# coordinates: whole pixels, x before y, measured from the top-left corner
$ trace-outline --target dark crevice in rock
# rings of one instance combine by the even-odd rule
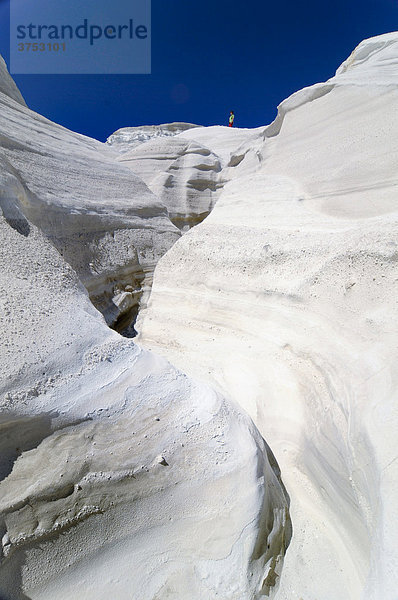
[[[119,317],[113,325],[112,328],[123,336],[128,338],[132,338],[136,337],[138,333],[135,328],[135,324],[138,316],[139,310],[139,303],[138,303],[125,313],[120,315]]]
[[[270,466],[275,476],[279,486],[278,490],[282,491],[286,505],[277,510],[267,511],[267,506],[276,488],[270,483],[264,497],[264,505],[258,525],[258,533],[252,556],[252,560],[261,562],[267,575],[263,579],[260,595],[268,597],[279,585],[284,559],[292,538],[293,530],[290,512],[290,499],[281,477],[281,472],[276,459],[271,449],[262,437],[262,443],[257,445],[258,452]],[[275,507],[280,506],[276,497],[272,505]]]
[[[211,213],[211,209],[202,213],[198,214],[197,213],[188,215],[186,214],[177,214],[170,217],[174,225],[180,229],[184,233],[203,222],[209,215]]]
[[[134,272],[126,273],[120,273],[119,277],[115,274],[108,278],[95,280],[87,286],[91,302],[103,315],[108,326],[127,338],[134,338],[137,334],[134,326],[140,309],[142,306],[144,293],[147,283],[144,271],[138,272],[135,269]]]

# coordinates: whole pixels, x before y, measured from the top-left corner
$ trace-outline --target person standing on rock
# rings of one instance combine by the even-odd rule
[[[229,127],[233,127],[234,119],[234,112],[232,111],[230,112],[229,121]]]

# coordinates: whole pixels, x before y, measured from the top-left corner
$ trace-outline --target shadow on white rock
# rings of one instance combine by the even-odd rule
[[[42,166],[62,163],[56,147],[59,139],[81,148],[72,135],[50,124],[53,156],[43,147],[36,153],[34,135],[25,130],[24,145],[16,141],[22,130],[8,133],[16,137],[1,156],[0,189],[0,281],[0,324],[3,334],[0,365],[0,429],[1,437],[0,528],[2,547],[0,558],[0,596],[1,600],[60,600],[83,597],[87,600],[130,599],[132,594],[142,600],[166,598],[204,600],[219,596],[226,600],[260,597],[266,592],[272,595],[277,587],[291,533],[288,499],[274,458],[248,417],[214,390],[187,377],[163,359],[145,351],[109,329],[100,313],[93,307],[77,273],[55,247],[63,227],[97,227],[101,220],[122,223],[123,218],[143,220],[121,202],[120,212],[109,202],[99,208],[83,193],[88,181],[81,179],[81,194],[72,211],[65,198],[49,200],[56,189],[61,193],[61,183],[50,185],[54,174]],[[45,136],[50,133],[41,120],[1,95],[0,101],[31,128],[36,123]],[[149,205],[149,219],[164,219]],[[67,169],[66,181],[72,181],[75,171]],[[137,183],[152,202],[143,183]],[[166,231],[174,230],[165,219]],[[34,223],[43,224],[44,234]],[[128,182],[137,181],[128,173]]]
[[[125,331],[126,335],[134,335],[134,320],[140,305],[145,305],[151,286],[154,268],[158,260],[180,236],[178,229],[171,223],[165,206],[132,171],[116,161],[115,153],[107,146],[89,138],[72,132],[31,111],[23,104],[15,85],[1,62],[0,81],[0,145],[11,169],[23,184],[25,192],[17,201],[18,219],[22,224],[22,217],[37,225],[77,273],[89,292],[92,302],[103,314],[109,326]],[[126,310],[115,300],[128,286],[135,291]]]

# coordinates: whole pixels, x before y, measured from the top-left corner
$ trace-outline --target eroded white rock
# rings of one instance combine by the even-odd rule
[[[154,600],[162,598],[203,600],[217,596],[225,599],[260,598],[265,591],[276,589],[291,531],[288,502],[273,456],[248,417],[214,390],[188,378],[163,359],[142,350],[107,327],[101,314],[94,308],[80,279],[94,264],[98,274],[115,267],[110,257],[121,256],[119,265],[128,270],[148,253],[153,261],[144,262],[148,270],[156,261],[162,233],[176,235],[164,209],[140,180],[113,160],[97,143],[72,134],[34,114],[0,91],[4,147],[0,153],[0,324],[2,335],[0,368],[0,597],[4,600],[63,600],[80,597],[86,600],[131,599]],[[117,302],[123,304],[136,288],[130,283],[117,291]],[[137,195],[122,197],[131,184]],[[143,237],[136,237],[135,225],[143,230]],[[8,82],[1,89],[13,88]]]
[[[131,150],[135,147],[154,138],[173,137],[184,131],[198,126],[194,124],[179,122],[171,123],[157,125],[152,125],[132,127],[125,127],[120,129],[115,132],[107,139],[106,143],[119,153],[122,154]]]
[[[398,33],[364,41],[330,81],[298,92],[282,103],[277,120],[258,134],[252,146],[244,143],[230,162],[238,173],[226,186],[209,218],[178,241],[159,265],[147,314],[143,313],[139,324],[141,344],[162,353],[181,368],[232,396],[247,410],[274,451],[290,495],[294,536],[286,558],[281,584],[276,597],[280,600],[395,599],[397,586],[397,501],[398,497],[396,347],[398,314],[395,290],[397,283],[398,230],[396,165],[398,160],[398,76]]]
[[[165,206],[131,170],[116,161],[115,153],[107,146],[84,136],[71,132],[35,113],[16,101],[15,84],[5,71],[0,73],[7,95],[0,94],[0,125],[3,152],[29,191],[19,201],[19,207],[30,221],[38,226],[78,274],[87,289],[94,304],[101,310],[108,324],[119,328],[118,322],[126,318],[112,299],[129,285],[140,288],[140,293],[135,308],[136,313],[140,302],[144,306],[149,292],[156,263],[178,238],[180,233],[170,220]]]
[[[194,142],[177,136],[172,138],[157,138],[140,145],[132,150],[123,154],[119,159],[122,164],[127,166],[142,179],[167,208],[171,221],[182,230],[186,230],[202,221],[211,211],[224,184],[220,159],[206,147]]]

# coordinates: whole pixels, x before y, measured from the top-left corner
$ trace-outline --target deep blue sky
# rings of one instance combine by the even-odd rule
[[[15,79],[29,106],[36,111],[71,129],[102,140],[120,127],[176,121],[186,121],[204,125],[225,124],[230,110],[235,110],[237,127],[255,127],[269,123],[275,117],[277,104],[296,90],[331,77],[339,65],[362,39],[398,29],[398,0],[282,0],[278,2],[265,0],[246,0],[240,3],[223,0],[152,0],[152,75],[75,76],[19,75]],[[9,65],[8,32],[9,9],[7,0],[0,0],[0,51]]]

